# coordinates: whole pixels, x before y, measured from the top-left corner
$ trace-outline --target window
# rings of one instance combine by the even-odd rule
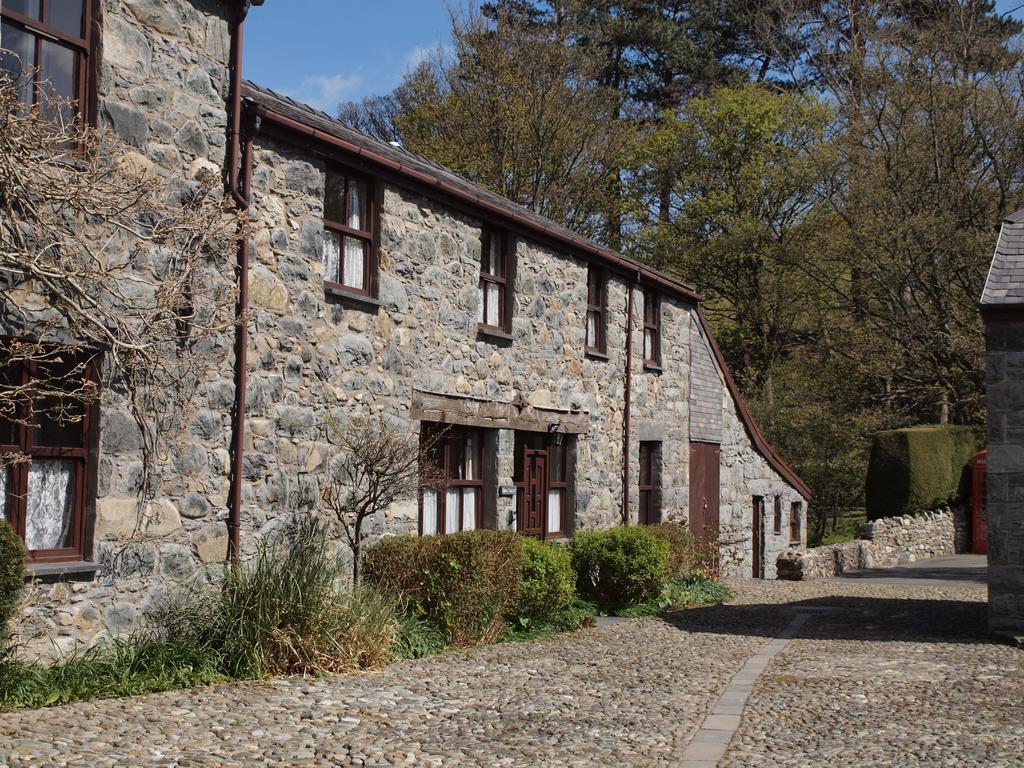
[[[548,486],[546,537],[564,536],[566,531],[565,520],[565,507],[567,495],[567,449],[563,438],[562,444],[551,444],[548,449],[549,482]]]
[[[481,247],[481,264],[478,291],[478,324],[482,330],[509,333],[511,329],[511,296],[510,263],[507,238],[501,233],[485,229],[482,234]]]
[[[440,432],[444,428],[438,425],[424,425],[423,438],[437,440],[431,451],[441,481],[421,491],[420,534],[425,535],[472,530],[480,527],[483,481],[481,472],[483,455],[483,443],[481,430],[456,428]]]
[[[779,496],[774,496],[774,533],[779,536],[782,532],[782,511],[783,507],[782,498]]]
[[[647,289],[644,293],[644,342],[643,346],[644,364],[653,367],[660,367],[661,361],[660,314],[660,298],[654,291]]]
[[[790,514],[790,542],[798,544],[801,542],[801,526],[802,502],[792,502]]]
[[[89,465],[89,441],[93,418],[92,410],[77,400],[53,396],[20,406],[12,418],[0,421],[0,455],[21,454],[29,459],[0,468],[0,519],[6,519],[23,539],[32,559],[37,561],[81,560],[84,555],[84,535],[85,499]],[[46,388],[64,385],[73,390],[80,390],[81,378],[88,381],[90,365],[79,360],[15,363],[2,372],[8,386],[28,383],[34,378],[47,380]]]
[[[89,0],[0,0],[0,38],[4,52],[0,54],[0,67],[7,76],[21,84],[20,102],[27,108],[39,105],[44,115],[69,125],[80,115],[86,102],[87,64],[89,51],[88,34]],[[52,99],[65,99],[75,103],[61,106],[59,110],[47,103]],[[32,73],[31,79],[22,77],[22,73]]]
[[[588,268],[587,291],[586,334],[585,351],[592,353],[604,354],[606,350],[606,315],[605,311],[606,299],[606,285],[604,273],[598,268],[592,265]]]
[[[376,271],[375,258],[375,205],[373,185],[370,181],[329,167],[326,174],[324,201],[324,240],[323,257],[325,286],[350,293],[372,296],[375,292]]]
[[[650,525],[660,523],[660,456],[661,446],[660,442],[649,442],[645,441],[640,443],[639,450],[639,495],[638,522],[643,525]]]

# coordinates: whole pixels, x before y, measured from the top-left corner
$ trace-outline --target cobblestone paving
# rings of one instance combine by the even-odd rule
[[[79,704],[48,710],[0,715],[0,766],[331,766],[335,765],[564,766],[676,765],[697,728],[730,679],[759,648],[793,618],[787,603],[839,611],[813,610],[796,637],[770,664],[757,683],[725,761],[729,766],[810,765],[1024,765],[1024,653],[984,641],[974,628],[983,624],[983,587],[933,588],[826,582],[803,584],[735,582],[736,600],[725,607],[684,612],[671,621],[635,620],[527,644],[496,646],[394,665],[382,673],[224,685],[196,691]]]
[[[761,583],[742,587],[742,601],[801,603],[816,608],[796,636],[757,681],[723,765],[728,766],[953,766],[1024,766],[1024,651],[989,642],[983,634],[985,587],[936,588],[821,582],[804,584]]]

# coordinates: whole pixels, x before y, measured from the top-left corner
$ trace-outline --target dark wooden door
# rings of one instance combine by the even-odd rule
[[[760,497],[753,497],[752,553],[752,577],[759,579],[764,577],[764,499]]]
[[[689,513],[690,527],[696,537],[705,544],[716,540],[719,530],[720,486],[720,446],[716,444],[696,442],[690,442],[690,475],[689,502]]]
[[[548,450],[526,449],[524,460],[524,481],[522,510],[520,517],[520,531],[525,535],[543,538],[546,516],[548,466]]]

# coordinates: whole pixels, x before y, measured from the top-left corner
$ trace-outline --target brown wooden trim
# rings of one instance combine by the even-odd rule
[[[604,271],[596,265],[590,264],[588,268],[587,281],[587,294],[586,309],[584,317],[585,329],[585,345],[584,350],[586,354],[607,356],[607,276]],[[596,344],[590,344],[590,340],[587,336],[587,331],[591,314],[596,315],[597,320],[595,324],[596,334]],[[592,303],[591,286],[592,278],[597,284],[597,303]]]
[[[378,294],[379,276],[379,240],[380,226],[379,222],[380,208],[377,201],[383,197],[377,189],[382,185],[374,178],[335,163],[328,163],[326,172],[342,178],[341,208],[346,218],[351,218],[349,187],[350,181],[361,182],[366,185],[365,211],[367,230],[354,228],[345,223],[327,218],[326,180],[323,223],[324,229],[337,233],[339,237],[339,253],[338,276],[324,276],[324,286],[338,292],[356,297],[362,296],[376,298]],[[356,239],[363,243],[363,282],[364,288],[360,289],[344,283],[345,238]]]
[[[644,355],[643,360],[645,368],[661,371],[662,353],[661,346],[662,342],[661,335],[661,302],[660,295],[652,289],[648,288],[644,290],[643,344]],[[652,348],[653,356],[649,357],[646,355],[647,339],[648,331],[652,336]]]
[[[739,391],[730,369],[721,352],[708,324],[702,308],[698,305],[696,309],[697,319],[719,367],[723,374],[728,391],[736,406],[739,417],[756,449],[781,476],[788,482],[809,502],[812,498],[811,490],[793,469],[782,459],[764,436]]]
[[[984,322],[1010,320],[1020,320],[1024,319],[1024,303],[1019,304],[984,304],[980,305],[980,313]]]

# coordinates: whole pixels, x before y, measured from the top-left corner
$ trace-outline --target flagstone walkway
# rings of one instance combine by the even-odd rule
[[[862,580],[806,583],[732,582],[737,597],[728,605],[679,613],[668,621],[649,619],[624,621],[532,643],[500,645],[396,664],[381,673],[223,685],[201,690],[77,704],[49,710],[0,714],[0,766],[416,766],[777,766],[1024,766],[1024,651],[988,642],[984,635],[984,587],[967,582],[934,587]]]

